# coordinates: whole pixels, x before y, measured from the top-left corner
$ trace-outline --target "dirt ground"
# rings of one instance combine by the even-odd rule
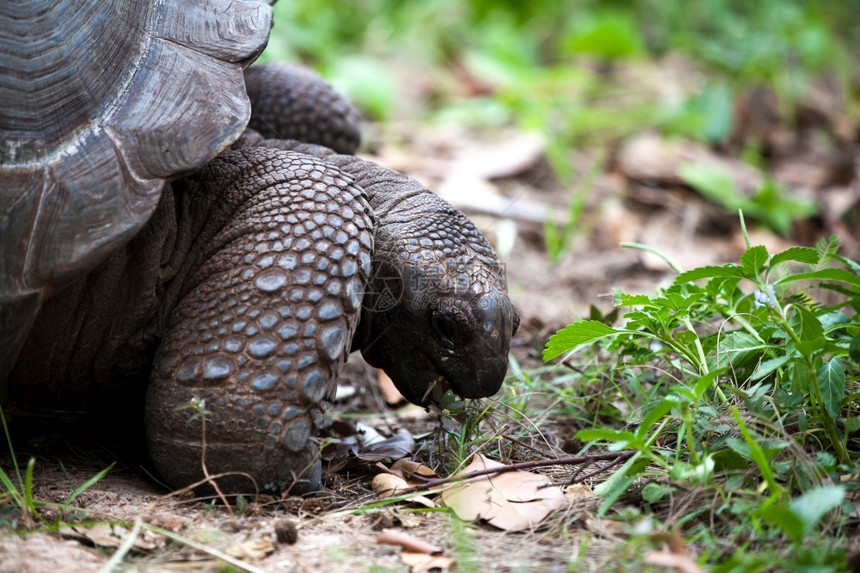
[[[559,184],[546,163],[539,138],[520,133],[497,134],[492,142],[447,131],[428,131],[417,126],[397,126],[411,136],[401,145],[376,147],[372,159],[414,175],[466,210],[499,250],[507,268],[510,290],[523,320],[512,354],[524,369],[540,366],[539,352],[549,335],[596,306],[605,313],[612,308],[612,286],[631,292],[647,292],[674,276],[663,260],[642,251],[618,247],[621,241],[640,242],[662,250],[683,268],[736,260],[745,245],[736,219],[673,179],[675,163],[691,156],[724,160],[692,144],[680,151],[647,132],[609,150],[570,153],[577,179],[572,187]],[[64,521],[74,524],[55,532],[40,528],[20,536],[10,526],[22,526],[13,510],[0,507],[0,572],[98,571],[104,567],[130,531],[117,522],[145,524],[118,570],[154,571],[221,571],[240,570],[218,558],[219,551],[242,561],[251,571],[421,571],[433,566],[451,567],[450,561],[432,561],[410,566],[398,546],[377,544],[381,531],[393,528],[440,547],[442,556],[459,558],[459,570],[504,571],[612,571],[619,532],[595,516],[596,501],[571,501],[535,531],[507,533],[485,524],[464,533],[446,512],[419,510],[408,504],[355,511],[378,499],[370,488],[372,468],[354,468],[325,476],[326,489],[314,497],[277,499],[264,496],[230,510],[186,493],[172,496],[135,465],[117,465],[66,510]],[[831,171],[811,173],[818,162],[815,149],[801,148],[774,168],[774,176],[823,204],[823,215],[794,231],[809,243],[822,234],[842,234],[848,257],[857,257],[856,233],[844,227],[845,213],[858,211],[860,184],[853,163],[849,175],[833,181]],[[414,436],[431,435],[425,441],[430,449],[436,418],[414,408],[387,410],[372,371],[353,363],[341,383],[352,395],[335,406],[331,416],[347,418],[360,411],[364,423],[384,433],[404,428]],[[35,498],[62,503],[75,488],[112,462],[111,453],[75,440],[58,458],[25,448],[18,450],[19,461],[36,452]],[[607,160],[588,192],[584,214],[561,257],[553,263],[543,250],[544,220],[564,222],[572,195],[601,156]],[[533,439],[542,456],[563,454],[564,432],[548,424]],[[774,250],[795,244],[751,225],[752,239]],[[574,469],[555,468],[543,472],[562,484]],[[737,163],[728,166],[739,179],[747,175]],[[60,510],[47,507],[44,517],[51,523]],[[523,460],[536,455],[519,448]],[[808,170],[789,169],[806,163]]]

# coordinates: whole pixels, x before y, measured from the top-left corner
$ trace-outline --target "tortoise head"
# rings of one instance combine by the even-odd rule
[[[511,340],[519,325],[519,317],[508,296],[504,271],[487,241],[464,215],[437,196],[424,189],[425,194],[404,199],[388,212],[377,209],[377,228],[373,262],[373,275],[366,293],[356,342],[367,362],[384,370],[407,400],[417,404],[438,403],[448,389],[465,398],[481,398],[497,393],[504,381]]]

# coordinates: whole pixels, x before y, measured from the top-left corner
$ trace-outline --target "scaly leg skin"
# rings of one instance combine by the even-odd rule
[[[291,139],[322,145],[344,154],[353,154],[360,144],[359,114],[349,101],[335,91],[333,87],[315,72],[297,65],[275,62],[257,63],[245,71],[245,82],[253,112],[248,127],[260,133],[264,138]]]
[[[146,405],[147,436],[153,462],[171,486],[182,487],[203,478],[201,463],[203,425],[195,409],[186,407],[195,397],[205,403],[205,464],[210,475],[225,472],[249,473],[260,490],[300,492],[320,488],[320,464],[313,436],[323,414],[323,399],[330,397],[334,381],[350,349],[371,264],[373,214],[362,192],[336,169],[299,153],[261,148],[249,148],[224,153],[185,182],[180,201],[202,229],[190,253],[179,302],[169,311],[168,326],[156,354]],[[217,480],[222,491],[255,492],[247,477],[235,475]]]

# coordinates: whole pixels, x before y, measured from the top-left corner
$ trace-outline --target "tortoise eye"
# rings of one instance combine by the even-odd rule
[[[456,321],[448,315],[438,311],[433,311],[431,318],[431,322],[435,331],[440,338],[444,346],[452,350],[454,345],[453,340],[456,336],[458,327]]]

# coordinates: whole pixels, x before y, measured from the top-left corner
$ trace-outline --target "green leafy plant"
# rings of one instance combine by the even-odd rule
[[[794,220],[806,218],[817,213],[816,202],[793,198],[785,189],[769,178],[765,178],[757,191],[748,197],[737,190],[730,174],[720,167],[704,164],[687,163],[681,166],[677,172],[683,180],[707,198],[721,205],[731,212],[743,211],[747,215],[765,224],[774,231],[783,235],[789,235]]]
[[[587,443],[609,443],[611,449],[635,449],[640,453],[597,489],[605,498],[601,511],[606,512],[638,477],[660,476],[669,482],[642,492],[653,502],[673,493],[675,482],[714,488],[727,499],[745,500],[742,515],[784,534],[797,548],[812,534],[823,516],[841,505],[846,490],[817,485],[841,475],[854,475],[860,468],[860,450],[849,434],[857,428],[858,395],[857,380],[860,343],[860,265],[837,254],[839,242],[834,237],[813,247],[793,247],[771,255],[764,246],[749,246],[736,264],[703,267],[680,273],[671,285],[650,296],[615,291],[615,306],[627,308],[621,327],[592,319],[573,323],[550,338],[543,355],[546,361],[574,351],[602,352],[618,392],[631,406],[630,427],[582,429],[575,437]],[[822,562],[832,558],[832,552],[807,558]],[[720,511],[738,511],[730,504]],[[606,351],[615,358],[606,361]]]

